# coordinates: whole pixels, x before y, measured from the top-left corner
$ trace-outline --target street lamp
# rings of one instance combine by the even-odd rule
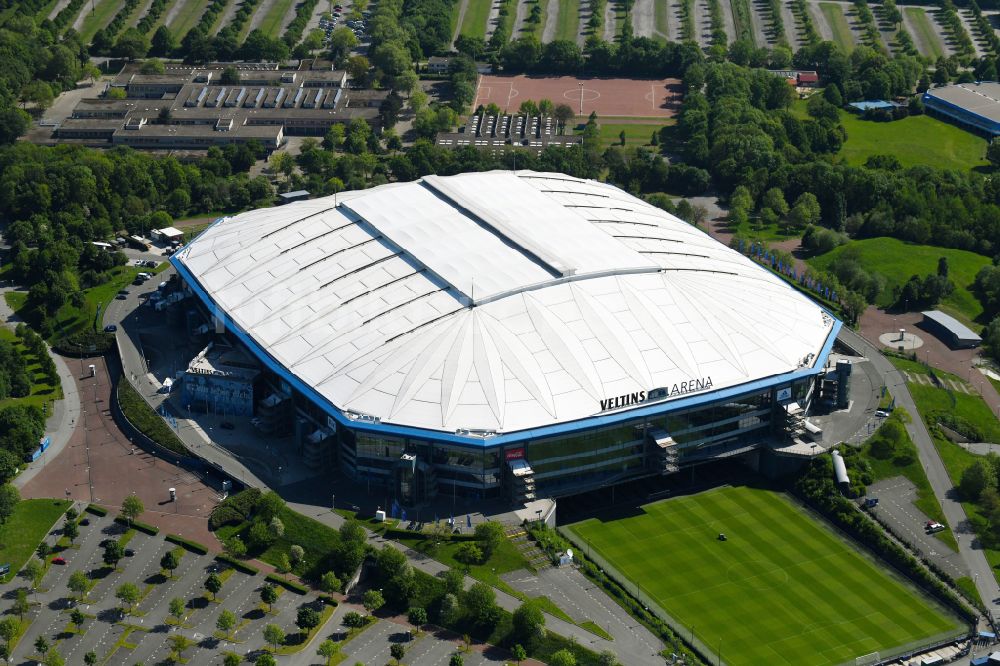
[[[583,82],[579,82],[578,84],[580,91],[580,112],[579,112],[582,117],[583,113]]]

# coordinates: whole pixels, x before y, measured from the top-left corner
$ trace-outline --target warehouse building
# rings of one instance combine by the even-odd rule
[[[400,504],[413,505],[440,495],[505,498],[515,503],[570,494],[643,477],[666,475],[709,461],[750,454],[789,439],[789,421],[809,406],[841,323],[770,272],[679,219],[612,186],[558,174],[520,171],[434,176],[224,217],[170,259],[225,338],[243,346],[264,368],[255,405],[256,422],[307,438],[316,459],[359,481],[382,485]]]
[[[929,89],[922,95],[925,108],[932,113],[941,115],[967,128],[991,137],[1000,134],[1000,82],[978,82],[951,85]]]

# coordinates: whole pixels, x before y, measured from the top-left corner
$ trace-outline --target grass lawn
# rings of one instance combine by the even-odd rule
[[[938,31],[932,23],[924,7],[904,7],[903,10],[910,21],[916,34],[914,40],[920,54],[935,59],[945,55],[944,47],[938,35]]]
[[[600,138],[603,146],[620,145],[620,132],[625,131],[626,147],[643,146],[650,145],[652,134],[660,131],[664,123],[647,124],[639,123],[608,123],[602,122],[599,124]]]
[[[0,563],[10,564],[10,573],[3,577],[4,582],[10,581],[29,559],[41,541],[71,504],[67,500],[39,499],[27,499],[18,503],[12,516],[0,526]]]
[[[289,555],[291,546],[295,544],[299,545],[305,550],[304,559],[308,570],[301,571],[297,567],[294,573],[319,578],[328,568],[324,568],[328,557],[340,542],[339,532],[313,519],[296,512],[285,506],[278,515],[285,528],[284,535],[278,539],[265,551],[255,556],[262,561],[277,566],[281,555]],[[216,531],[216,536],[222,543],[235,534],[241,534],[245,541],[251,523],[245,522],[236,526],[225,526]]]
[[[10,329],[0,326],[0,338],[13,344],[25,360],[31,380],[31,394],[21,398],[8,398],[0,401],[0,409],[13,404],[27,404],[42,407],[46,414],[51,413],[51,403],[63,397],[61,385],[53,386],[47,383],[46,378],[40,371],[38,359],[34,356],[29,354],[20,340]]]
[[[977,330],[981,328],[973,322],[983,314],[982,305],[970,290],[977,272],[983,267],[991,263],[989,258],[972,252],[906,243],[896,239],[882,237],[853,241],[830,252],[807,260],[809,265],[825,271],[837,256],[845,252],[856,253],[859,263],[866,269],[884,276],[887,281],[887,287],[876,304],[881,307],[890,305],[894,288],[903,284],[914,274],[923,275],[936,273],[938,260],[942,256],[947,257],[949,265],[949,276],[955,284],[955,290],[940,305],[942,309]]]
[[[179,44],[184,37],[199,21],[209,3],[209,0],[176,0],[184,3],[183,7],[175,16],[172,22],[167,24]]]
[[[927,421],[933,418],[935,413],[950,413],[973,424],[985,437],[986,441],[1000,444],[1000,423],[990,408],[980,396],[953,391],[955,402],[954,406],[948,392],[941,388],[909,382],[908,387],[918,408]],[[946,373],[935,372],[940,375]]]
[[[617,567],[630,581],[638,581],[644,591],[705,644],[721,652],[721,659],[732,665],[787,663],[833,664],[851,661],[857,656],[919,640],[961,632],[964,624],[940,608],[930,606],[916,591],[892,577],[778,493],[749,487],[726,488],[645,505],[639,513],[606,522],[595,518],[571,526],[569,530]],[[723,531],[729,539],[722,543],[715,536]]]
[[[90,11],[90,7],[85,5],[83,10],[86,14],[80,30],[81,41],[85,44],[89,44],[92,39],[94,34],[100,29],[107,25],[120,8],[119,3],[114,0],[98,0],[93,12]]]
[[[388,539],[395,540],[448,566],[464,570],[468,569],[468,574],[474,578],[500,588],[518,597],[523,597],[501,580],[500,575],[528,567],[528,563],[512,543],[506,538],[488,560],[482,564],[468,566],[456,559],[455,555],[462,544],[469,539],[439,540],[430,534],[398,530],[394,530],[385,534]]]
[[[854,37],[844,14],[842,6],[834,3],[820,2],[819,7],[832,32],[834,40],[842,49],[845,53],[849,53],[853,50],[854,44]]]
[[[523,25],[524,31],[518,36],[525,37],[532,35],[540,40],[543,34],[545,25],[547,21],[548,7],[548,0],[528,0],[528,5],[527,10],[529,14],[532,8],[536,3],[541,9],[540,20],[536,23],[531,23],[526,20]]]
[[[580,4],[579,0],[559,0],[558,5],[558,9],[556,33],[555,39],[562,40],[566,40],[575,42],[579,31],[580,23]]]
[[[861,165],[873,154],[887,154],[895,156],[904,167],[919,165],[965,170],[985,165],[986,140],[960,128],[927,115],[911,116],[897,121],[883,122],[864,120],[860,116],[842,111],[841,120],[847,132],[847,138],[839,154],[851,165]]]
[[[460,34],[470,37],[485,39],[491,6],[491,0],[469,0],[465,14],[461,25]]]
[[[48,0],[39,10],[35,15],[37,20],[41,21],[49,17],[49,16],[59,2],[59,0]]]

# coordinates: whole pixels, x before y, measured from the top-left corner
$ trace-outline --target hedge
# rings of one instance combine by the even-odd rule
[[[204,555],[208,553],[208,548],[200,543],[186,539],[180,535],[172,534],[168,534],[164,537],[166,541],[179,545],[187,550],[200,555]]]
[[[259,573],[259,569],[226,554],[220,554],[215,556],[216,561],[226,564],[236,570],[249,575],[255,575]]]
[[[89,504],[84,510],[94,515],[99,517],[103,517],[108,514],[108,510],[100,506],[93,504]]]
[[[260,500],[262,493],[258,488],[249,488],[228,497],[212,509],[209,519],[209,528],[214,531],[226,525],[237,525],[249,519]]]
[[[137,521],[129,521],[124,517],[119,515],[113,520],[117,523],[125,525],[152,536],[156,536],[159,532],[159,528],[148,524]]]
[[[265,577],[267,581],[280,585],[291,591],[301,595],[306,595],[310,590],[305,586],[275,574],[269,574]]]

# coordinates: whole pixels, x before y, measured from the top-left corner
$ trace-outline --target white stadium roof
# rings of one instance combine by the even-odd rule
[[[245,213],[220,220],[173,258],[229,319],[289,373],[352,418],[447,432],[513,432],[602,415],[648,397],[614,398],[665,386],[667,395],[728,388],[810,367],[816,361],[836,323],[827,313],[772,274],[688,224],[612,186],[558,174],[523,172],[472,173],[385,186]]]

